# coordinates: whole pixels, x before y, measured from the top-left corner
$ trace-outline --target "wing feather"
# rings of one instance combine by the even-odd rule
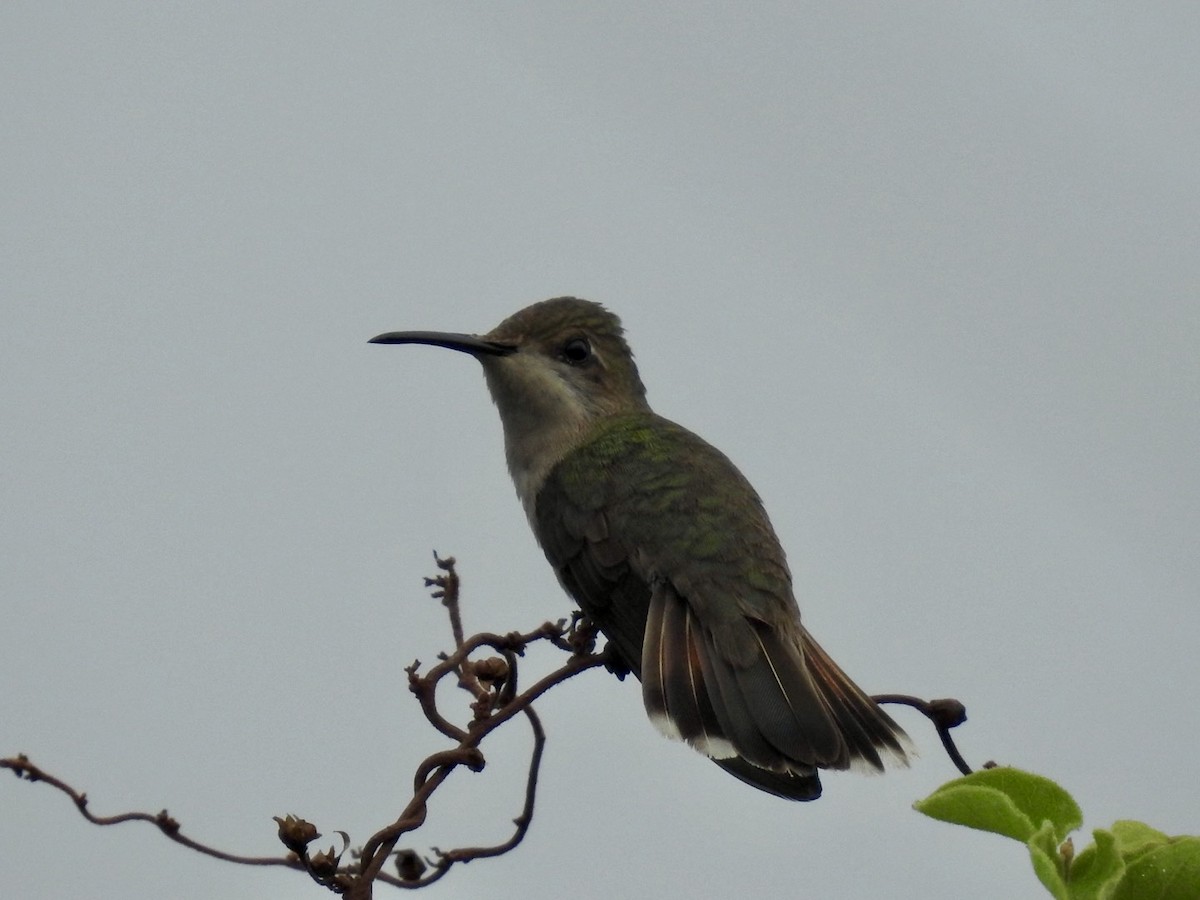
[[[816,767],[844,768],[857,762],[878,769],[882,755],[904,760],[904,733],[833,662],[801,627],[786,561],[757,495],[728,459],[692,433],[648,412],[621,419],[611,420],[552,469],[538,492],[531,517],[537,537],[563,585],[605,635],[618,657],[641,681],[648,716],[669,736],[682,738],[741,780],[780,796],[803,800],[820,796]]]

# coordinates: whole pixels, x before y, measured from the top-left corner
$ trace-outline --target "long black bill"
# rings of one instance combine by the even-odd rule
[[[370,339],[369,343],[390,344],[426,344],[455,350],[477,356],[484,355],[501,356],[511,354],[517,350],[516,345],[486,340],[476,335],[453,333],[422,331],[402,331],[382,334]]]

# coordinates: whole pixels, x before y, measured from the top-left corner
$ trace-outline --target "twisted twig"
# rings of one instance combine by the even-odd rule
[[[277,819],[280,839],[290,852],[280,857],[254,857],[228,853],[184,835],[178,822],[164,810],[158,813],[130,812],[101,817],[90,812],[87,795],[35,765],[23,754],[0,761],[0,766],[27,780],[45,782],[68,796],[87,821],[100,826],[140,820],[152,824],[169,839],[205,855],[244,865],[281,866],[305,871],[314,881],[352,900],[369,900],[375,881],[410,890],[426,886],[442,878],[456,863],[506,854],[522,842],[532,821],[546,734],[532,704],[549,689],[589,669],[603,665],[616,669],[607,652],[594,650],[598,631],[586,618],[577,613],[568,621],[548,622],[528,632],[464,634],[459,601],[459,581],[453,559],[434,558],[442,574],[425,581],[448,611],[455,649],[422,674],[419,661],[406,668],[410,688],[430,725],[456,745],[433,753],[420,763],[414,775],[413,795],[399,816],[352,853],[350,863],[341,863],[350,838],[340,831],[344,849],[309,853],[309,846],[321,837],[314,825],[292,815]],[[431,858],[423,858],[411,850],[395,850],[400,838],[423,825],[432,796],[458,767],[480,772],[487,762],[479,746],[489,734],[519,714],[527,719],[533,735],[523,806],[509,839],[492,846],[468,846],[444,851],[433,847]],[[874,696],[875,702],[906,704],[923,713],[934,725],[951,760],[964,774],[971,773],[948,732],[966,720],[965,708],[956,700],[925,701],[906,695],[891,694]],[[528,647],[544,641],[570,655],[562,665],[523,690],[519,690],[518,667]],[[438,709],[437,686],[453,672],[459,687],[471,695],[472,719],[464,725],[454,723]],[[499,655],[474,660],[472,655],[485,648]],[[394,859],[396,875],[383,871],[388,859]]]

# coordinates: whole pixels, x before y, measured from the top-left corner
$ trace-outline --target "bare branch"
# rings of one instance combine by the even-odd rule
[[[971,774],[972,770],[960,753],[949,731],[967,721],[966,708],[960,701],[950,698],[927,701],[909,695],[893,694],[877,695],[872,698],[876,703],[906,705],[918,710],[932,722],[949,757],[963,775]],[[995,764],[985,763],[983,768],[988,768]]]
[[[597,629],[581,612],[559,622],[547,622],[527,632],[464,634],[460,605],[460,584],[453,557],[433,556],[441,573],[425,582],[447,610],[454,643],[454,652],[438,655],[438,662],[422,674],[419,660],[407,667],[408,684],[428,722],[455,745],[429,754],[414,772],[412,797],[395,820],[373,834],[345,865],[342,860],[350,843],[349,836],[338,830],[343,846],[311,853],[309,847],[321,837],[314,825],[296,816],[277,817],[278,837],[290,853],[279,857],[255,857],[228,853],[184,835],[178,822],[167,813],[130,812],[101,817],[90,812],[87,795],[32,763],[24,754],[0,761],[0,766],[29,781],[45,782],[68,796],[86,820],[100,826],[135,821],[151,823],[172,841],[206,855],[243,865],[280,866],[305,871],[314,882],[351,900],[370,900],[376,881],[404,889],[422,888],[439,880],[456,864],[506,854],[521,844],[532,822],[546,735],[533,704],[550,689],[589,669],[605,666],[623,678],[625,672],[606,650],[596,651]],[[528,721],[533,739],[526,778],[524,802],[509,839],[491,846],[465,846],[448,850],[431,848],[432,858],[424,858],[411,849],[395,849],[401,838],[425,824],[431,798],[457,768],[481,772],[487,763],[481,745],[488,735],[520,714]],[[964,774],[970,771],[948,732],[966,720],[965,708],[956,700],[925,701],[905,694],[876,695],[875,702],[907,704],[924,714],[934,725],[951,760]],[[526,688],[520,688],[519,667],[527,649],[542,641],[568,655],[561,665]],[[439,710],[437,686],[450,674],[470,697],[470,721],[460,725]],[[392,859],[396,874],[384,870]],[[489,655],[474,659],[483,650]]]
[[[0,769],[9,769],[20,778],[33,782],[44,782],[70,797],[85,820],[99,826],[107,826],[139,821],[154,825],[164,835],[173,841],[203,854],[227,861],[246,865],[300,867],[299,861],[285,857],[253,857],[229,853],[190,838],[182,832],[180,824],[164,810],[156,814],[141,812],[129,812],[108,816],[97,816],[91,812],[87,795],[36,765],[23,753],[15,757],[0,759]]]

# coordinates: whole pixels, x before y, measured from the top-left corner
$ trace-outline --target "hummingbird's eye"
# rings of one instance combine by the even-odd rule
[[[590,344],[586,338],[576,337],[566,341],[562,348],[561,358],[571,365],[580,365],[591,359],[592,351]]]

